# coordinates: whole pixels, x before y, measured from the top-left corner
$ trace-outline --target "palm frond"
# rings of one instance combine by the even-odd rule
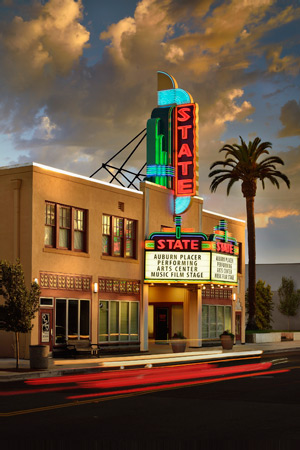
[[[239,181],[239,178],[231,178],[227,186],[227,196],[229,195],[231,188],[232,187],[234,183]]]
[[[230,174],[226,174],[224,175],[216,176],[212,181],[210,185],[210,188],[211,192],[215,192],[219,185],[221,183],[226,180],[231,178],[231,176]]]
[[[269,179],[272,184],[279,188],[279,184],[278,179],[284,180],[289,189],[290,183],[288,177],[276,169],[277,164],[284,165],[283,160],[277,156],[267,156],[259,162],[258,159],[263,155],[269,155],[269,151],[272,147],[271,142],[261,142],[261,138],[257,137],[252,141],[247,144],[240,135],[240,144],[225,144],[218,152],[225,152],[225,157],[223,161],[218,160],[213,163],[210,168],[211,172],[209,174],[210,178],[214,177],[209,188],[213,193],[223,181],[229,180],[227,187],[227,195],[228,195],[234,183],[240,180],[248,186],[259,180],[261,181],[263,188],[265,188],[265,180]]]

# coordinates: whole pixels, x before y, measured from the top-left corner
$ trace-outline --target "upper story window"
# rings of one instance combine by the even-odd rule
[[[45,246],[54,248],[85,252],[86,250],[86,222],[87,214],[86,210],[79,209],[74,207],[51,203],[46,203],[45,208],[45,235],[44,242]]]
[[[136,222],[137,221],[114,216],[104,215],[102,217],[102,254],[119,257],[136,258]]]

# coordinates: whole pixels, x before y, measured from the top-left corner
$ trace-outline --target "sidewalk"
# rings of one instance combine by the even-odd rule
[[[30,371],[30,360],[20,360],[19,364],[20,372],[15,372],[15,359],[10,358],[0,359],[0,382],[25,380],[31,378],[48,377],[79,373],[85,373],[113,367],[118,368],[132,367],[136,366],[151,367],[158,364],[165,364],[177,362],[195,362],[203,360],[208,360],[234,356],[259,355],[263,353],[282,352],[298,349],[300,350],[300,341],[289,341],[284,342],[257,344],[238,344],[234,345],[233,349],[224,351],[221,346],[214,347],[188,348],[185,353],[172,353],[170,345],[163,345],[149,344],[149,352],[127,355],[110,356],[97,358],[98,357],[79,359],[55,359],[49,358],[49,369]]]

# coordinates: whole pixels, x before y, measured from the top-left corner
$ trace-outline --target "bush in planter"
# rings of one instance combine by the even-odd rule
[[[171,344],[173,352],[177,352],[176,353],[180,352],[184,352],[186,347],[186,338],[183,334],[182,332],[175,332],[171,339]]]
[[[174,333],[173,337],[170,339],[186,339],[186,338],[183,334],[182,332],[176,332],[178,333]]]
[[[233,334],[227,330],[226,330],[220,335],[221,341],[221,342],[223,349],[232,349],[234,341],[234,334]]]

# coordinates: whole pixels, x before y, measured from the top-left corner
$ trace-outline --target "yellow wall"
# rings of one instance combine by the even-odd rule
[[[174,209],[172,192],[149,182],[141,183],[141,192],[130,190],[65,173],[36,165],[30,165],[21,167],[4,168],[0,169],[0,209],[6,213],[1,216],[0,237],[0,259],[13,260],[16,253],[16,194],[13,189],[20,183],[19,198],[20,202],[19,221],[19,256],[24,269],[27,285],[42,272],[50,272],[91,276],[93,282],[98,281],[98,277],[102,277],[139,280],[144,281],[144,239],[149,237],[150,233],[160,231],[163,226],[174,227]],[[46,200],[88,210],[88,253],[82,253],[44,248],[45,204]],[[138,222],[137,239],[139,243],[136,260],[103,256],[101,248],[102,236],[102,214],[113,215],[133,219]],[[199,308],[196,291],[171,286],[149,287],[149,303],[160,302],[184,302],[184,333],[190,337],[197,336],[197,326],[195,315]],[[192,199],[190,207],[182,216],[182,228],[189,228],[209,234],[213,233],[213,228],[223,216],[205,211],[202,213],[203,199],[198,197]],[[243,243],[243,272],[244,270],[245,236],[245,223],[238,220],[227,218],[229,230],[238,241]],[[91,338],[93,342],[97,342],[98,318],[98,294],[91,293],[92,306],[91,311],[93,321]],[[244,272],[240,277],[240,292],[235,290],[244,310]],[[38,344],[38,320],[36,317],[31,335],[31,344]],[[24,335],[21,347],[26,347],[29,337]],[[119,209],[119,202],[124,202],[124,212]]]

